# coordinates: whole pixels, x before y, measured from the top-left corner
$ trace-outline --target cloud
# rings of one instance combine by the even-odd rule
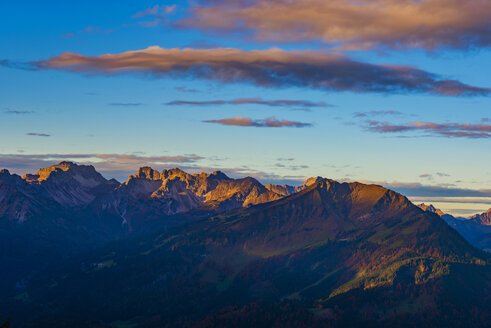
[[[162,5],[163,6],[156,5],[145,10],[140,12],[135,13],[132,17],[133,18],[140,18],[148,16],[154,16],[173,13],[177,8],[177,5],[173,4],[175,5],[166,6]]]
[[[373,132],[384,133],[393,133],[413,131],[420,131],[441,136],[448,137],[480,138],[487,138],[491,137],[491,124],[452,123],[443,123],[443,124],[427,122],[412,122],[404,124],[392,124],[387,122],[373,121],[368,121],[368,130]]]
[[[182,92],[193,93],[200,92],[196,89],[190,88],[183,86],[179,86],[175,88],[177,91]]]
[[[2,59],[1,61],[0,59],[0,66],[15,69],[30,71],[34,71],[39,69],[34,65],[31,63],[19,62]]]
[[[491,1],[481,0],[360,0],[356,1],[342,0],[263,0],[259,1],[243,0],[200,0],[197,5],[190,7],[187,16],[175,22],[175,26],[183,28],[197,28],[203,31],[218,32],[222,34],[248,37],[260,42],[282,42],[287,43],[298,42],[319,41],[351,50],[374,48],[402,49],[419,48],[430,50],[446,48],[462,49],[491,47]]]
[[[132,73],[150,74],[154,77],[181,77],[208,79],[226,83],[249,83],[265,87],[298,87],[334,91],[371,92],[390,94],[419,93],[435,94],[445,96],[486,96],[491,94],[491,88],[482,88],[465,84],[459,81],[446,79],[434,74],[409,66],[374,64],[358,61],[341,54],[304,50],[287,51],[276,48],[264,50],[242,50],[234,48],[194,49],[166,49],[154,46],[146,49],[113,54],[106,54],[98,56],[87,56],[80,54],[67,52],[51,58],[31,63],[32,67],[40,70],[53,69],[82,73],[101,74]],[[9,65],[8,61],[2,65]]]
[[[357,118],[364,117],[374,116],[383,115],[398,115],[402,114],[401,112],[392,110],[382,110],[378,111],[360,112],[355,113],[354,116],[355,117],[359,117]]]
[[[112,29],[103,30],[100,28],[102,27],[89,25],[90,26],[87,26],[81,30],[71,33],[66,33],[61,35],[62,38],[72,38],[76,36],[84,35],[89,34],[97,34],[101,32],[106,33],[106,34],[114,32],[114,30]]]
[[[222,105],[227,104],[230,102],[221,100],[203,101],[191,101],[179,100],[175,100],[177,101],[172,101],[164,104],[167,105],[171,106],[186,105],[196,105],[200,106],[215,105]]]
[[[294,121],[282,120],[278,120],[273,117],[268,118],[263,120],[254,120],[250,118],[244,117],[235,117],[231,118],[227,118],[218,120],[207,120],[202,122],[209,123],[213,123],[225,125],[247,127],[295,127],[297,128],[310,127],[313,125],[310,123],[306,123]]]
[[[174,13],[177,9],[177,5],[162,5],[161,6],[157,5],[150,7],[143,11],[135,13],[132,18],[136,19],[150,17],[154,20],[146,21],[142,21],[138,22],[141,26],[148,27],[155,27],[161,24],[167,23],[166,16]]]
[[[430,174],[422,174],[418,176],[421,178],[424,179],[431,179],[434,177]]]
[[[280,163],[276,163],[274,166],[274,167],[282,169],[286,169],[292,171],[296,171],[309,168],[309,166],[307,165],[287,165]]]
[[[115,103],[110,103],[107,105],[113,106],[130,107],[135,107],[145,105],[142,103],[129,103],[113,102]]]
[[[5,114],[18,115],[22,115],[35,113],[33,112],[35,111],[20,110],[5,110],[4,112]]]
[[[304,100],[264,100],[260,98],[238,98],[240,99],[226,100],[197,101],[176,100],[164,104],[173,106],[178,105],[196,105],[200,106],[207,105],[246,105],[244,104],[262,105],[274,107],[299,107],[303,108],[322,107],[329,107],[330,105],[324,102],[316,102]]]
[[[449,203],[457,203],[480,204],[487,205],[491,206],[491,198],[485,198],[463,197],[427,197],[423,198],[418,196],[413,196],[409,197],[411,201],[416,202],[421,202],[426,201],[426,202]]]
[[[419,197],[491,197],[491,189],[471,189],[459,188],[435,185],[425,185],[418,183],[392,182],[379,182],[379,184],[394,190],[406,196]]]
[[[51,136],[50,134],[42,133],[32,132],[28,132],[30,133],[26,133],[26,135],[31,136],[45,137],[49,137]]]
[[[141,17],[157,15],[159,12],[159,5],[155,5],[155,6],[146,9],[146,10],[135,13],[132,17],[133,18],[141,18]]]

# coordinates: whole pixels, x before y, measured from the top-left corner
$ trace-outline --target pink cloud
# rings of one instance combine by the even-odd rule
[[[264,50],[242,50],[234,48],[196,49],[167,49],[154,46],[142,50],[130,51],[117,54],[106,54],[98,56],[86,56],[81,54],[67,52],[51,58],[31,63],[35,69],[53,69],[84,73],[114,74],[119,73],[137,73],[150,74],[156,77],[189,77],[220,81],[224,83],[251,83],[259,86],[272,87],[304,87],[316,89],[343,91],[387,93],[426,93],[447,96],[483,96],[491,94],[491,89],[468,85],[458,81],[441,79],[437,75],[409,66],[374,64],[354,60],[341,54],[302,50],[294,51],[287,51],[276,48]],[[13,66],[9,61],[0,61],[5,66]]]
[[[384,133],[392,133],[410,131],[420,131],[439,135],[449,137],[483,138],[487,138],[491,137],[491,125],[487,124],[454,123],[442,123],[444,124],[417,121],[404,124],[391,124],[387,122],[372,121],[368,121],[368,130],[373,132]]]
[[[224,34],[236,34],[250,36],[257,41],[272,42],[291,42],[320,41],[346,49],[353,50],[381,47],[394,49],[421,48],[429,50],[448,47],[462,49],[491,46],[491,2],[483,0],[362,0],[355,1],[345,0],[263,0],[259,1],[241,0],[221,0],[203,1],[189,9],[188,16],[175,24],[180,27],[220,32]]]
[[[208,123],[213,123],[225,125],[247,127],[293,127],[300,128],[313,126],[309,123],[305,123],[294,121],[282,120],[278,120],[273,117],[268,118],[263,120],[254,120],[250,118],[244,117],[235,117],[231,118],[228,118],[216,120],[208,120],[203,122]]]

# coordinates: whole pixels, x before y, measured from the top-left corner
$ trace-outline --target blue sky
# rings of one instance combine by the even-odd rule
[[[430,30],[409,43],[402,32],[387,37],[361,35],[354,40],[338,34],[334,45],[312,33],[298,40],[281,35],[268,40],[270,20],[263,22],[266,30],[244,29],[228,25],[216,27],[214,21],[207,22],[195,8],[201,4],[223,16],[222,10],[243,20],[242,9],[249,9],[244,1],[237,1],[237,9],[223,1],[81,1],[3,1],[0,5],[0,86],[0,165],[20,174],[66,159],[93,164],[106,176],[122,179],[142,165],[149,164],[159,169],[178,166],[193,171],[221,169],[232,176],[253,175],[263,182],[296,183],[310,176],[322,176],[340,180],[374,182],[388,186],[420,200],[452,196],[451,202],[438,204],[457,214],[467,214],[491,207],[491,132],[491,90],[490,44],[485,35],[491,29],[489,20],[482,35],[468,36],[473,27],[466,26],[441,40],[430,39],[440,45],[434,49],[428,46]],[[306,51],[322,58],[335,54],[356,62],[384,68],[388,65],[401,65],[427,72],[434,85],[443,80],[459,80],[458,93],[449,95],[448,88],[441,92],[416,90],[405,86],[375,91],[376,83],[388,83],[377,76],[361,90],[358,82],[344,91],[336,87],[318,87],[326,81],[312,80],[301,71],[293,84],[282,79],[269,86],[256,81],[248,62],[238,79],[230,77],[230,61],[226,57],[219,68],[226,70],[210,74],[179,68],[186,55],[180,51],[174,59],[176,68],[164,72],[154,66],[128,73],[128,67],[108,74],[106,61],[95,67],[88,61],[77,65],[60,63],[60,54],[68,52],[99,61],[105,53],[117,55],[129,51],[141,51],[151,46],[157,46],[164,50],[158,61],[168,55],[165,48],[194,49],[193,60],[200,60],[203,49],[232,48],[251,56],[252,50],[265,50],[258,57],[269,54],[271,48],[280,48],[288,56]],[[245,98],[260,99],[264,101],[304,101],[329,104],[325,106],[273,106],[262,103],[234,104],[234,100]],[[293,56],[279,73],[274,71],[276,66],[263,68],[259,73],[280,74],[303,67]],[[219,105],[165,105],[174,101],[225,101]],[[341,82],[355,74],[349,70],[334,73]],[[476,43],[463,44],[453,40],[466,37]],[[251,124],[238,124],[237,118],[247,118]],[[465,197],[479,197],[479,202],[470,202]],[[110,62],[120,64],[121,58],[113,57]],[[274,5],[282,5],[282,1],[267,0]],[[395,41],[405,46],[392,47]],[[369,47],[359,40],[371,42]],[[341,47],[356,44],[351,49]]]

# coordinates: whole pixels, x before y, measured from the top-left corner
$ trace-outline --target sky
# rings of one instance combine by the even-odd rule
[[[221,170],[233,177],[253,176],[264,182],[299,184],[309,176],[321,176],[342,181],[357,181],[380,184],[400,192],[416,202],[432,202],[448,213],[465,216],[482,212],[491,206],[491,2],[480,0],[331,0],[295,0],[91,1],[6,1],[0,3],[0,166],[20,175],[65,160],[94,165],[104,176],[122,181],[146,164],[157,169],[180,167],[191,172]]]

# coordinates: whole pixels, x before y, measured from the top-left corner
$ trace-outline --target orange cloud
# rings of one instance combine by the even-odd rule
[[[464,96],[487,95],[491,94],[491,89],[472,86],[453,80],[444,79],[434,74],[408,66],[372,64],[354,60],[341,54],[305,50],[287,51],[276,48],[265,50],[243,50],[232,48],[194,49],[167,49],[154,46],[146,49],[115,54],[106,54],[98,56],[88,56],[68,52],[52,58],[32,63],[34,69],[56,69],[77,72],[112,74],[119,73],[146,73],[154,76],[189,77],[214,80],[226,83],[250,83],[261,86],[272,87],[304,87],[318,89],[340,91],[390,93],[426,93],[450,96]],[[0,61],[1,65],[15,67],[19,65],[5,61]]]
[[[250,36],[258,41],[289,42],[320,41],[350,49],[365,49],[379,46],[389,48],[422,48],[430,50],[445,47],[456,48],[487,47],[491,46],[491,1],[485,0],[331,0],[234,0],[214,0],[212,1],[201,1],[202,5],[191,7],[188,17],[176,22],[177,26],[205,30],[219,31],[224,33],[237,32]]]

